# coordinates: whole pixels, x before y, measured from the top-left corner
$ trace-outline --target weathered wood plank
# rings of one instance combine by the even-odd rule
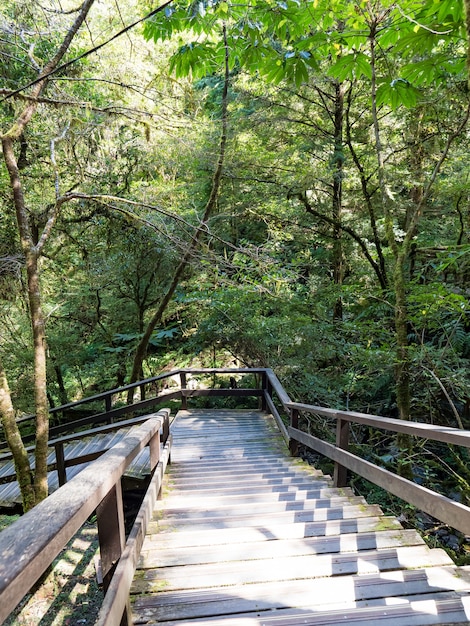
[[[272,559],[262,559],[246,562],[242,561],[225,563],[222,549],[220,563],[179,566],[141,570],[134,580],[132,589],[134,593],[139,592],[146,593],[163,589],[188,589],[258,583],[270,581],[274,582],[307,578],[313,579],[328,576],[340,576],[350,574],[367,574],[405,568],[413,568],[452,565],[454,561],[442,550],[431,550],[424,545],[380,550],[363,551],[359,554],[353,553],[276,558],[275,565]]]
[[[262,540],[275,540],[318,537],[328,537],[340,534],[374,532],[389,529],[403,529],[395,517],[372,517],[356,518],[341,520],[330,520],[310,523],[282,524],[273,523],[268,519],[265,524],[259,527],[246,527],[242,526],[213,530],[209,533],[194,526],[178,527],[169,525],[167,531],[156,528],[156,532],[147,534],[144,545],[144,549],[152,549],[151,546],[157,545],[164,549],[169,547],[202,546],[225,544],[230,542],[241,543]]]
[[[245,504],[225,504],[221,501],[220,507],[217,502],[205,503],[201,499],[200,505],[185,509],[183,505],[178,508],[169,508],[162,511],[164,518],[168,523],[191,524],[214,522],[228,518],[235,518],[240,521],[244,515],[250,519],[250,524],[256,523],[257,518],[260,526],[276,514],[284,512],[296,512],[332,509],[350,506],[367,506],[362,497],[342,497],[338,496],[322,499],[314,499],[306,501],[269,502],[255,501]]]
[[[163,591],[156,595],[138,597],[134,604],[135,623],[145,623],[149,620],[167,621],[216,616],[217,615],[268,611],[287,607],[298,608],[309,606],[318,611],[329,607],[337,610],[340,603],[343,607],[363,601],[369,601],[384,598],[393,598],[450,591],[470,591],[470,572],[465,568],[443,567],[400,571],[390,573],[315,579],[316,580],[285,581],[278,583],[263,583],[225,588],[218,587],[209,589],[172,592]]]
[[[379,516],[383,513],[378,505],[372,505],[368,506],[360,505],[359,506],[352,505],[348,506],[341,506],[328,509],[318,509],[310,511],[284,511],[269,514],[269,521],[264,517],[264,522],[276,522],[291,523],[324,521],[335,519],[341,520],[346,519],[356,519],[360,517],[373,516]],[[263,519],[258,515],[232,515],[230,518],[210,520],[204,520],[200,522],[199,528],[203,527],[211,531],[220,528],[235,528],[240,526],[259,526],[263,524]],[[162,518],[161,520],[152,522],[149,526],[149,532],[155,532],[158,528],[173,527],[176,520]],[[180,526],[194,524],[193,520],[179,520]]]
[[[247,613],[240,615],[227,615],[217,618],[158,622],[161,626],[272,626],[332,626],[352,622],[356,626],[428,626],[442,624],[449,626],[456,624],[468,624],[470,617],[470,599],[467,595],[455,594],[451,598],[446,594],[437,595],[433,599],[428,596],[414,596],[394,602],[386,603],[382,600],[355,603],[351,606],[323,611],[307,607],[300,609],[281,609],[276,611]],[[144,623],[150,626],[156,622],[151,620]]]
[[[181,509],[186,510],[204,508],[204,509],[239,506],[245,508],[253,504],[278,503],[300,503],[307,508],[324,508],[332,504],[334,500],[347,502],[349,498],[351,503],[367,505],[363,497],[349,495],[339,492],[335,495],[332,494],[328,497],[322,498],[320,490],[300,488],[292,490],[273,491],[247,490],[247,494],[226,492],[217,492],[201,495],[190,493],[187,497],[179,495],[167,495],[165,502],[165,510],[174,510]]]
[[[186,488],[190,489],[192,485],[199,487],[206,485],[227,485],[227,479],[237,478],[242,479],[248,484],[259,481],[267,481],[268,484],[274,484],[292,479],[308,480],[311,481],[312,477],[317,477],[324,480],[324,476],[320,471],[313,468],[309,471],[301,467],[296,467],[280,465],[274,468],[266,463],[266,471],[259,467],[247,476],[246,472],[236,467],[229,467],[215,468],[211,471],[209,470],[206,474],[202,482],[200,473],[196,477],[192,472],[178,473],[172,470],[167,477],[167,485],[170,487]]]
[[[292,556],[300,556],[322,554],[329,554],[407,546],[423,545],[424,541],[414,529],[373,532],[361,534],[353,533],[335,536],[292,540],[262,540],[257,542],[241,543],[234,541],[225,545],[207,546],[199,546],[163,549],[158,546],[142,550],[139,565],[142,569],[146,568],[169,567],[184,565],[193,565],[205,563],[216,563],[220,561],[245,561]]]
[[[294,471],[315,477],[321,477],[324,481],[328,478],[312,468],[289,462],[278,455],[264,455],[262,460],[254,462],[252,461],[238,461],[233,464],[228,464],[226,458],[217,462],[207,462],[203,463],[199,462],[190,463],[186,462],[184,468],[178,467],[171,470],[170,475],[173,478],[192,478],[199,477],[199,481],[205,475],[211,476],[214,475],[248,475],[252,470],[254,474],[261,472],[273,477],[281,473],[290,472]],[[179,459],[175,459],[173,463],[180,463]]]

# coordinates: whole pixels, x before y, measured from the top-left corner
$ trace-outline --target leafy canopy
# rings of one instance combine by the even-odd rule
[[[369,47],[372,34],[387,58],[378,77],[378,104],[389,104],[393,109],[402,104],[412,108],[419,100],[421,87],[448,81],[465,70],[465,30],[463,6],[460,0],[425,1],[406,0],[398,5],[390,0],[379,2],[340,0],[259,0],[238,2],[210,0],[195,2],[180,0],[147,22],[144,28],[145,37],[157,41],[176,36],[180,37],[180,46],[171,59],[171,69],[179,76],[191,74],[197,78],[216,72],[222,66],[224,55],[220,24],[226,24],[232,70],[240,67],[275,84],[287,79],[297,87],[308,81],[310,72],[328,64],[327,74],[338,81],[362,78],[370,79],[372,72]]]

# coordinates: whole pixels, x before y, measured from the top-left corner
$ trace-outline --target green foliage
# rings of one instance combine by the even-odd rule
[[[176,2],[144,24],[145,42],[137,38],[132,59],[117,42],[109,49],[104,76],[91,57],[70,69],[60,84],[70,97],[87,106],[45,107],[28,132],[28,205],[41,227],[55,194],[49,142],[68,125],[67,138],[56,146],[61,189],[118,195],[143,204],[133,210],[146,226],[134,227],[131,217],[116,217],[125,206],[83,200],[63,207],[42,268],[47,304],[51,394],[58,399],[55,364],[61,368],[70,398],[123,381],[135,345],[198,221],[213,173],[226,34],[231,75],[229,137],[222,191],[199,256],[195,258],[161,328],[153,336],[146,366],[149,372],[167,365],[204,357],[214,349],[222,361],[232,358],[276,367],[293,396],[317,403],[394,414],[394,294],[382,291],[356,240],[341,231],[345,277],[341,286],[332,281],[334,239],[331,218],[332,182],[340,165],[343,225],[356,232],[376,262],[383,253],[385,272],[391,275],[393,260],[385,235],[384,216],[377,192],[376,157],[371,140],[371,59],[369,34],[374,6],[367,3],[281,0],[257,0],[253,2]],[[380,4],[386,15],[377,32],[377,93],[397,235],[404,232],[413,208],[412,194],[425,183],[465,103],[465,53],[462,3],[455,1],[410,2]],[[470,347],[465,277],[468,266],[466,137],[461,137],[426,206],[416,236],[416,262],[410,259],[407,286],[410,349],[416,415],[453,417],[440,407],[442,392],[425,367],[436,373],[460,408],[465,401]],[[9,355],[15,398],[21,411],[31,405],[29,330],[18,277],[1,275],[5,301],[2,354]],[[34,77],[25,52],[13,37],[4,32],[5,86],[11,89]],[[19,249],[8,195],[1,192],[0,255],[15,254]],[[335,88],[340,85],[345,89],[343,143],[334,145]],[[4,17],[25,25],[42,12],[8,2],[2,9]],[[348,129],[371,197],[371,209],[364,200],[361,176],[345,138]],[[54,47],[55,37],[36,42],[37,59],[43,61]],[[307,194],[318,215],[309,215],[297,200],[299,191]],[[344,319],[334,322],[330,312],[341,297]],[[422,249],[441,248],[428,262],[419,260]],[[89,45],[85,32],[73,51],[74,55]],[[12,117],[14,106],[2,104],[5,121]],[[4,190],[9,180],[2,169],[0,181]],[[375,240],[370,211],[375,217],[377,234]],[[124,3],[129,16],[136,6]],[[103,25],[97,17],[92,29]]]

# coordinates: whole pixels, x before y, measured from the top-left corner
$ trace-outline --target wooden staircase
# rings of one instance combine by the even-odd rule
[[[404,530],[395,517],[385,516],[377,505],[369,505],[349,489],[336,489],[331,486],[331,479],[305,463],[290,457],[271,417],[255,411],[217,411],[193,410],[180,412],[173,427],[172,465],[166,481],[163,500],[159,501],[145,539],[131,593],[134,624],[142,624],[236,626],[300,624],[330,625],[351,622],[355,625],[389,624],[395,626],[470,623],[470,568],[456,566],[444,550],[428,548],[415,530]]]

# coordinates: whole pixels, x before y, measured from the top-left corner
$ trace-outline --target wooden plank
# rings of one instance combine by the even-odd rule
[[[281,501],[277,502],[264,502],[260,497],[260,501],[255,500],[251,503],[230,505],[230,503],[205,502],[201,500],[199,506],[194,505],[189,508],[184,507],[183,503],[178,507],[164,509],[158,508],[161,516],[171,523],[195,523],[223,519],[228,517],[240,519],[244,517],[258,518],[261,526],[267,517],[277,513],[290,512],[307,512],[328,509],[345,508],[349,506],[367,506],[365,500],[361,497],[337,497],[333,496],[329,498],[306,500],[298,500],[290,502]]]
[[[373,505],[366,506],[362,505],[339,506],[326,509],[315,509],[311,511],[306,510],[296,511],[287,511],[277,512],[269,514],[269,522],[296,523],[303,522],[301,523],[332,520],[355,519],[362,517],[372,516],[376,517],[382,514],[380,507]],[[199,527],[204,528],[211,531],[222,528],[235,528],[239,526],[259,526],[263,524],[263,519],[267,522],[266,518],[261,517],[258,515],[233,515],[229,518],[222,519],[202,520],[199,523]],[[159,529],[173,528],[175,520],[167,519],[164,518],[160,520],[152,522],[149,527],[149,532],[154,532]],[[179,525],[194,526],[194,521],[190,519],[188,521],[180,520]]]
[[[218,472],[224,474],[246,474],[247,470],[254,473],[258,472],[269,473],[272,477],[279,472],[296,471],[312,476],[320,476],[326,478],[319,471],[304,464],[288,460],[277,454],[266,453],[255,465],[252,460],[238,460],[233,464],[228,464],[226,459],[222,459],[202,462],[200,459],[189,460],[185,460],[184,465],[178,465],[172,466],[170,473],[170,477],[184,477],[193,478],[198,476],[210,475],[214,475]],[[182,463],[184,462],[178,458],[178,453],[175,451],[176,457],[175,462]]]
[[[247,476],[243,473],[239,473],[237,482],[242,481],[244,486],[251,489],[257,486],[303,485],[308,479],[308,483],[312,488],[312,481],[303,474],[292,472],[287,472],[272,478],[258,474],[251,474]],[[183,489],[189,493],[196,491],[203,492],[221,488],[225,486],[227,490],[239,489],[238,485],[232,487],[230,483],[227,484],[227,477],[235,478],[233,474],[224,473],[220,476],[211,479],[209,483],[201,483],[200,477],[186,478],[180,478],[172,477],[167,483],[169,488],[174,489]],[[352,490],[346,487],[343,492],[352,494]]]
[[[309,486],[296,489],[294,484],[293,489],[288,486],[283,489],[262,491],[258,488],[247,490],[247,494],[239,493],[238,489],[225,493],[219,490],[212,491],[208,493],[204,492],[201,494],[191,491],[186,498],[183,494],[168,494],[165,500],[165,510],[169,509],[174,510],[180,508],[184,510],[204,507],[204,509],[227,507],[258,505],[264,503],[293,503],[297,502],[317,508],[324,508],[335,500],[345,501],[349,498],[353,502],[366,504],[365,498],[358,496],[353,496],[347,493],[342,494],[339,490],[336,494],[332,493],[322,496],[322,490]]]
[[[264,492],[258,484],[247,489],[247,495],[259,496],[261,499],[255,502],[262,502],[262,496],[265,496],[267,502],[297,502],[314,505],[315,501],[326,500],[333,498],[358,498],[351,489],[335,489],[330,487],[328,483],[320,483],[311,485],[309,489],[304,488],[303,483],[300,483],[298,492],[295,488],[297,485],[275,485],[277,486],[290,487],[291,491],[269,491],[269,484]],[[194,508],[201,508],[200,504],[202,501],[206,510],[211,497],[216,497],[216,505],[220,505],[217,496],[224,495],[218,484],[215,489],[199,489],[195,486],[187,490],[188,498],[193,498],[195,502]],[[168,508],[177,508],[181,505],[182,508],[186,510],[193,507],[186,505],[184,496],[179,489],[174,491],[170,486],[166,492],[166,501],[159,506],[163,509]],[[238,483],[233,487],[227,490],[227,494],[237,496],[242,495],[242,488],[238,487]],[[290,497],[279,500],[279,495],[288,496],[290,493]],[[249,503],[242,500],[242,504],[249,504]],[[305,495],[305,498],[295,497]]]
[[[162,626],[297,626],[301,624],[305,626],[339,626],[337,624],[352,623],[356,626],[431,626],[439,624],[450,626],[457,624],[468,624],[470,617],[470,597],[460,594],[454,594],[454,597],[442,596],[434,598],[418,596],[387,603],[381,601],[356,603],[352,606],[324,611],[306,607],[299,609],[281,609],[271,612],[246,613],[242,615],[228,615],[218,618],[158,622]],[[149,626],[157,622],[151,621],[146,621]]]
[[[331,520],[307,523],[296,523],[276,524],[269,519],[261,526],[254,526],[250,527],[238,526],[231,528],[212,529],[210,533],[193,526],[182,527],[168,526],[168,533],[154,525],[153,532],[149,531],[145,540],[144,549],[155,549],[151,547],[157,545],[163,549],[171,547],[179,548],[183,547],[216,545],[234,542],[239,543],[262,540],[276,540],[315,537],[328,537],[340,534],[374,532],[389,529],[403,529],[395,517],[376,517],[369,517],[340,520]]]
[[[463,568],[442,567],[411,570],[401,570],[384,574],[377,574],[308,580],[284,581],[280,583],[263,583],[226,588],[219,587],[208,589],[171,592],[162,591],[158,595],[137,597],[134,603],[134,618],[137,623],[145,623],[149,620],[165,621],[170,620],[194,619],[219,615],[267,611],[289,607],[302,607],[309,606],[317,611],[330,607],[337,610],[339,604],[346,606],[350,604],[384,598],[394,598],[449,591],[470,591],[470,573]]]
[[[282,581],[308,578],[312,579],[327,576],[341,576],[353,574],[368,574],[404,568],[414,568],[452,565],[454,561],[442,550],[431,550],[426,546],[413,546],[379,550],[363,551],[359,554],[353,553],[291,557],[273,559],[262,559],[246,562],[242,561],[230,562],[229,567],[224,563],[223,550],[218,563],[179,566],[164,568],[142,570],[135,579],[132,587],[133,593],[140,592],[147,593],[158,590],[187,589]]]
[[[315,537],[306,539],[274,540],[263,539],[255,542],[238,543],[235,539],[230,543],[224,545],[200,546],[162,549],[156,546],[152,549],[142,549],[139,565],[142,569],[151,568],[212,563],[234,561],[245,561],[293,556],[301,556],[317,554],[331,554],[405,546],[411,546],[424,545],[424,541],[414,529],[364,533],[360,535],[355,533],[326,537]]]

